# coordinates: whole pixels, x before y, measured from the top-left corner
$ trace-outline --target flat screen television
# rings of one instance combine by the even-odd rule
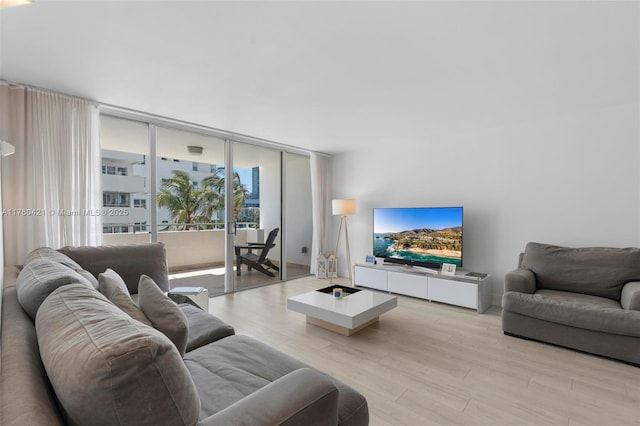
[[[374,256],[385,259],[385,262],[404,264],[429,268],[439,268],[444,263],[451,263],[461,267],[463,263],[463,207],[426,207],[422,208],[373,208],[373,248]]]

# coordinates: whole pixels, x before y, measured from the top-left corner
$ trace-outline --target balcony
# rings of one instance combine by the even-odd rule
[[[126,193],[143,193],[146,191],[145,184],[145,178],[141,176],[126,176],[102,174],[102,190],[104,191]]]
[[[213,230],[168,231],[158,232],[158,240],[165,244],[171,287],[184,286],[200,286],[208,288],[210,296],[224,293],[225,257],[224,245],[225,229],[215,229]],[[149,242],[149,232],[139,232],[135,233],[103,234],[103,244],[108,245],[133,244],[141,244]],[[243,269],[242,276],[236,277],[236,289],[243,289],[250,288],[260,285],[278,282],[278,277],[272,278],[255,271],[247,271]],[[245,244],[249,241],[254,242],[263,241],[265,230],[244,228],[238,230],[234,241],[238,244]],[[309,275],[309,265],[302,265],[287,263],[288,277]],[[276,265],[280,263],[280,249],[278,246],[269,253],[269,257]]]
[[[104,207],[100,210],[104,213],[102,217],[104,227],[113,224],[129,224],[132,228],[134,223],[148,223],[148,214],[147,210],[143,208],[125,207]]]

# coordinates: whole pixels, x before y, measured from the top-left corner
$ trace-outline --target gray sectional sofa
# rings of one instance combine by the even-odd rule
[[[506,275],[503,299],[502,326],[505,334],[541,341],[623,361],[640,366],[640,248],[571,248],[531,242],[527,244],[525,252],[520,255],[519,267]]]
[[[0,383],[1,400],[0,424],[6,425],[202,425],[368,425],[367,399],[347,385],[250,337],[235,335],[233,328],[219,319],[188,304],[176,305],[161,292],[169,288],[164,247],[160,243],[135,246],[113,246],[36,250],[22,268],[10,267],[5,269],[2,305]],[[104,271],[112,269],[113,277]]]

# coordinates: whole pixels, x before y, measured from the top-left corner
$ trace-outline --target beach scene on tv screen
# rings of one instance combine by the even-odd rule
[[[451,263],[460,266],[462,258],[462,207],[453,208],[380,208],[374,209],[374,256],[426,263]]]

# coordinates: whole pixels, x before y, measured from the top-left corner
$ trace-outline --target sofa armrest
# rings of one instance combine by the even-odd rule
[[[640,311],[640,282],[636,281],[625,283],[622,289],[621,298],[620,302],[623,308],[623,309]]]
[[[4,270],[3,281],[3,288],[6,288],[10,286],[15,286],[18,276],[22,268],[15,266],[5,266]]]
[[[278,425],[283,424],[328,425],[335,426],[338,422],[338,389],[328,377],[318,371],[308,368],[303,368],[294,371],[276,380],[219,412],[199,421],[198,425],[202,426],[225,425]]]
[[[506,274],[505,279],[505,286],[504,291],[506,292],[511,291],[532,294],[536,291],[536,281],[534,273],[530,270],[518,268]]]
[[[0,385],[0,423],[7,426],[26,425],[34,425],[61,426],[65,424],[57,407],[55,397],[40,357],[36,332],[33,321],[21,307],[17,298],[17,292],[15,285],[4,290],[2,302],[0,342],[1,354]]]

